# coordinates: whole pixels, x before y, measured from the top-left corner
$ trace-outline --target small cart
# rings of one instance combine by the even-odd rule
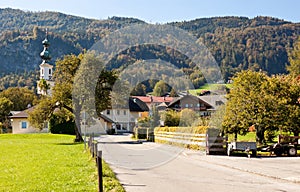
[[[229,156],[231,155],[233,151],[243,151],[247,153],[249,157],[250,154],[250,150],[251,151],[251,155],[255,157],[257,154],[257,149],[256,142],[230,142],[229,144],[228,142],[227,151],[227,155]]]
[[[268,152],[273,153],[277,156],[283,156],[281,155],[286,154],[289,156],[297,156],[297,151],[300,147],[300,136],[294,136],[278,135],[278,142],[272,145],[269,145],[260,149],[260,151],[264,152]]]

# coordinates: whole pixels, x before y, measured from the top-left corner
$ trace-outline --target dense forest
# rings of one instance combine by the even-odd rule
[[[56,12],[27,12],[19,10],[6,8],[0,10],[0,91],[11,86],[27,86],[30,88],[34,87],[37,79],[36,71],[41,61],[39,54],[42,50],[41,42],[45,37],[45,30],[48,29],[49,39],[51,43],[50,51],[53,59],[50,61],[54,64],[57,59],[62,57],[67,54],[78,54],[88,49],[105,35],[126,26],[137,23],[145,23],[139,19],[129,18],[114,17],[104,20],[90,19],[68,15]],[[286,72],[286,65],[288,65],[288,54],[300,33],[300,23],[293,23],[275,18],[261,16],[251,19],[244,17],[225,17],[203,18],[190,21],[167,23],[188,31],[197,37],[211,52],[220,66],[225,80],[230,79],[235,73],[244,69],[250,69],[267,71],[270,74],[278,74]],[[199,69],[193,68],[189,60],[184,57],[177,54],[171,55],[162,47],[154,46],[142,47],[140,46],[121,53],[112,60],[111,66],[121,67],[133,61],[151,58],[157,58],[163,60],[170,61],[181,66],[187,71],[193,82],[195,87],[199,87],[205,81],[199,74]]]

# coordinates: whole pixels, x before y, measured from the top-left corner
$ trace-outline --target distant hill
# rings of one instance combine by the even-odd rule
[[[49,32],[49,39],[51,43],[50,50],[53,58],[52,62],[66,54],[72,53],[77,54],[90,47],[104,35],[123,27],[135,23],[145,23],[141,20],[133,18],[112,17],[106,20],[89,19],[56,12],[29,12],[9,8],[0,10],[0,90],[12,86],[18,85],[19,78],[14,81],[8,76],[10,74],[21,77],[25,71],[26,76],[20,79],[32,78],[37,75],[27,75],[37,69],[41,61],[39,54],[42,50],[41,42],[45,36],[44,30],[47,28]],[[286,73],[285,67],[288,63],[287,52],[292,48],[300,33],[300,24],[269,17],[258,17],[251,19],[244,17],[216,17],[212,18],[203,18],[190,21],[178,22],[173,22],[168,24],[182,28],[192,33],[204,43],[212,53],[220,66],[226,80],[228,79],[238,71],[245,69],[265,70],[270,74]],[[141,59],[148,56],[151,52],[151,56],[174,61],[175,62],[182,62],[182,60],[177,58],[173,58],[166,53],[162,53],[160,49],[152,52],[143,47],[137,51],[129,55],[129,60],[115,60],[119,66],[135,59]],[[203,83],[203,79],[194,79],[193,83],[198,87]],[[194,77],[195,69],[189,69],[191,77]],[[8,78],[11,82],[6,82]],[[21,85],[26,85],[26,83],[21,83]]]

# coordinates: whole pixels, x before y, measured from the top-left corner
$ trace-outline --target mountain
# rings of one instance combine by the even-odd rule
[[[77,54],[89,48],[103,36],[123,27],[137,23],[145,23],[144,21],[133,18],[112,17],[105,20],[89,19],[65,14],[57,12],[31,12],[7,8],[0,11],[0,90],[11,86],[26,85],[34,75],[29,75],[37,70],[41,60],[38,55],[42,50],[41,42],[45,37],[45,30],[48,29],[49,33],[48,37],[51,43],[50,50],[53,58],[51,62],[54,63],[56,59],[72,53]],[[288,51],[292,48],[300,33],[300,23],[294,23],[271,17],[263,17],[261,16],[250,19],[246,17],[224,17],[202,18],[189,21],[167,23],[189,31],[202,41],[211,52],[220,66],[225,79],[228,80],[238,71],[245,69],[263,70],[271,74],[286,73],[285,66],[289,64],[288,59]],[[114,62],[119,63],[114,65],[119,67],[135,60],[152,57],[160,58],[178,63],[189,62],[183,58],[175,58],[167,53],[160,47],[155,47],[140,47],[136,49],[126,57],[116,57]],[[187,63],[185,66],[191,78],[195,78],[197,70]],[[204,83],[203,79],[197,77],[193,82],[196,87]],[[15,77],[21,77],[16,79],[10,77],[11,75]],[[33,82],[32,80],[30,86],[34,87]],[[189,65],[192,69],[187,69]]]

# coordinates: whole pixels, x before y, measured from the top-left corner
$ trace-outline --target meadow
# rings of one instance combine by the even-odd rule
[[[14,135],[10,134],[0,134],[0,191],[10,192],[11,191],[40,191],[38,192],[49,191],[53,192],[60,191],[73,191],[97,191],[98,185],[96,165],[94,159],[91,158],[89,152],[85,151],[83,143],[73,143],[74,136],[66,135],[42,134],[19,134]],[[106,191],[124,191],[124,190],[107,164],[103,163],[104,187]]]

